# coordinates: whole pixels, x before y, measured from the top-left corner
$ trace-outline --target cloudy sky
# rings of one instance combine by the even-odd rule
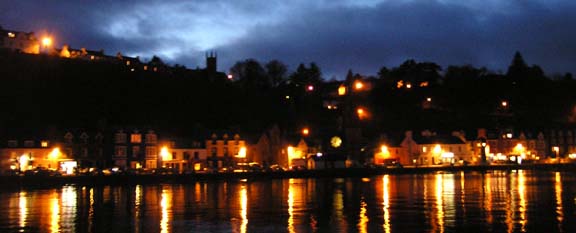
[[[120,51],[124,54],[146,58],[157,55],[170,64],[183,64],[190,68],[203,67],[205,51],[216,50],[219,57],[219,70],[226,72],[237,61],[253,57],[262,62],[275,59],[285,62],[292,70],[300,63],[317,62],[322,69],[326,79],[344,77],[348,69],[367,75],[375,75],[381,66],[395,67],[407,59],[435,62],[443,66],[469,64],[484,66],[493,71],[505,72],[515,51],[520,51],[528,64],[540,64],[547,74],[576,72],[576,1],[570,0],[317,0],[74,0],[1,0],[0,25],[6,29],[35,32],[39,35],[52,34],[57,45],[68,44],[73,48],[104,49],[108,55]]]

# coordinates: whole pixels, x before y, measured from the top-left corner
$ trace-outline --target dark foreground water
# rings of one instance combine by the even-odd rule
[[[25,188],[14,190],[0,190],[0,232],[576,232],[576,172],[493,171],[489,172],[466,172],[423,174],[386,175],[367,178],[307,179],[214,181],[184,184],[133,185],[127,186],[90,186],[72,185],[54,188]]]

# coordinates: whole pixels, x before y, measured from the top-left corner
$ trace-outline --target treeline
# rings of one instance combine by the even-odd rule
[[[483,127],[521,127],[542,128],[573,124],[576,120],[576,83],[570,74],[553,78],[547,77],[539,67],[526,65],[519,53],[515,55],[506,74],[499,74],[471,66],[450,66],[445,69],[434,63],[409,60],[397,67],[390,68],[382,67],[376,75],[348,74],[346,80],[324,80],[321,70],[315,63],[301,64],[292,71],[280,61],[275,60],[262,63],[252,59],[237,62],[230,70],[232,80],[222,73],[211,74],[200,70],[189,70],[182,66],[166,67],[158,71],[146,70],[125,65],[32,55],[2,53],[0,57],[0,103],[3,109],[0,119],[0,129],[50,127],[66,128],[75,127],[102,127],[118,125],[137,125],[155,127],[181,133],[199,129],[228,129],[257,133],[274,124],[279,125],[282,131],[296,133],[302,126],[310,126],[326,132],[343,130],[350,125],[347,114],[358,106],[365,107],[370,118],[354,126],[365,128],[364,134],[376,134],[382,131],[424,128],[449,129],[461,129]],[[346,99],[336,96],[338,86],[348,84],[356,80],[363,80],[371,89]],[[340,101],[341,108],[328,110],[325,103],[330,101]]]

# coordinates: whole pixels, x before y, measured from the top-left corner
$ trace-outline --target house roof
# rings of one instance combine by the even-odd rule
[[[465,142],[461,139],[457,137],[453,136],[445,136],[439,135],[437,136],[422,136],[414,137],[413,139],[419,144],[465,144]]]

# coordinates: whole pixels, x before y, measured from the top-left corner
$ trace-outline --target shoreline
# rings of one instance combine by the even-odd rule
[[[295,171],[275,172],[252,172],[230,173],[211,173],[177,174],[162,175],[150,174],[143,175],[127,174],[103,175],[53,176],[0,176],[0,184],[5,187],[37,187],[70,185],[74,184],[81,185],[121,185],[144,184],[159,184],[163,183],[172,184],[182,184],[206,181],[239,181],[244,179],[253,180],[281,179],[300,178],[361,178],[389,174],[424,174],[438,172],[456,172],[460,171],[469,172],[474,172],[524,170],[551,171],[571,171],[576,172],[576,163],[563,163],[559,164],[535,164],[513,165],[480,165],[458,166],[418,167],[390,168],[349,168]]]

